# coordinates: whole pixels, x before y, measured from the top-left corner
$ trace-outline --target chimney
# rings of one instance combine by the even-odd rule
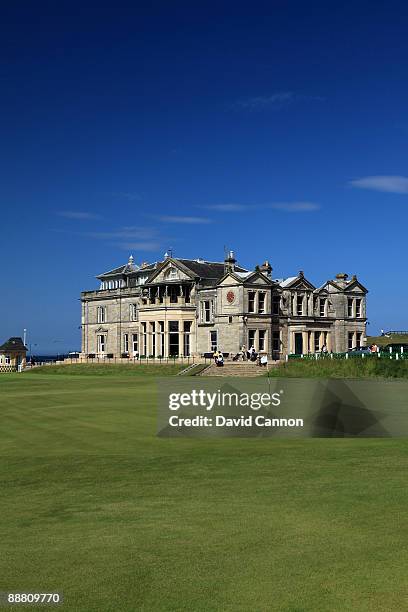
[[[267,259],[262,265],[258,267],[260,272],[266,275],[266,276],[271,277],[272,271],[272,267]]]
[[[234,252],[231,249],[224,261],[224,267],[225,273],[234,271],[235,267],[236,260]]]
[[[337,274],[336,275],[336,280],[337,284],[341,286],[341,287],[345,287],[347,283],[348,275],[349,274],[343,273],[339,273]]]

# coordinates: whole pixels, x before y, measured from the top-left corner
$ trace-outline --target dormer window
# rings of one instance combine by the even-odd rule
[[[170,267],[167,272],[165,276],[166,280],[177,280],[178,278],[178,270],[174,267]]]

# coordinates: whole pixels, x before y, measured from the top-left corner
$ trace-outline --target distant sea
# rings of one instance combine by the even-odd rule
[[[47,355],[38,355],[34,354],[33,356],[35,360],[36,363],[47,363],[54,362],[69,358],[69,355],[65,353],[59,353],[61,354]],[[30,355],[28,355],[27,359],[29,362],[30,358]]]

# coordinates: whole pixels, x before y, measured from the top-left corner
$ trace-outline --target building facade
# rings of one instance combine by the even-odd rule
[[[18,337],[11,337],[0,346],[0,371],[12,371],[20,368],[24,368],[26,364],[26,360],[27,348],[24,344],[22,338]]]
[[[306,354],[320,352],[324,344],[329,351],[341,352],[363,345],[366,339],[366,288],[360,283],[355,275],[339,274],[319,287],[314,286],[301,271],[295,276],[284,279],[274,279],[268,261],[251,271],[238,265],[232,251],[223,262],[210,262],[200,259],[192,260],[175,258],[166,254],[163,261],[137,266],[131,256],[127,264],[97,276],[101,286],[96,291],[86,291],[81,294],[82,314],[82,356],[137,357],[201,356],[216,349],[235,355],[244,345],[247,349],[253,345],[258,352],[266,353],[274,359],[281,359],[290,354]]]

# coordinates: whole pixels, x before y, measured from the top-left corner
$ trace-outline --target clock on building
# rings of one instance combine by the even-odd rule
[[[233,303],[235,299],[235,295],[234,291],[231,290],[227,292],[227,299],[228,303],[232,304]]]

